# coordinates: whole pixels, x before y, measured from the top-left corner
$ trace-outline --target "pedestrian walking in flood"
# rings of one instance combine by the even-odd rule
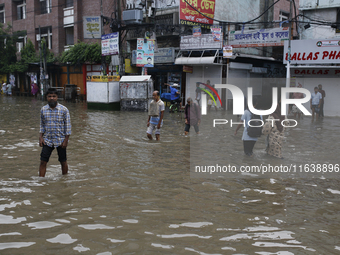
[[[7,85],[3,80],[2,82],[2,94],[5,94],[6,96]]]
[[[165,108],[164,102],[160,99],[160,95],[159,91],[154,91],[153,94],[153,99],[150,104],[150,106],[153,104],[157,104],[158,111],[157,112],[158,114],[154,116],[150,115],[149,116],[147,124],[147,137],[151,140],[153,139],[152,135],[154,130],[155,132],[156,140],[159,141],[160,139],[160,130],[163,125],[163,120]]]
[[[322,102],[322,95],[319,91],[318,87],[315,87],[314,89],[314,93],[311,93],[310,108],[311,106],[312,112],[312,122],[314,119],[314,114],[316,115],[316,119],[318,119],[320,112],[320,106]]]
[[[267,154],[271,155],[278,158],[283,158],[282,155],[282,147],[285,130],[285,128],[282,124],[282,120],[283,122],[285,120],[285,116],[281,114],[281,110],[280,103],[279,103],[276,108],[275,112],[270,115],[269,114],[268,120],[263,127],[262,134],[267,135],[266,140],[266,150]],[[289,124],[287,123],[283,125],[287,126]]]
[[[193,126],[195,130],[196,134],[199,134],[199,126],[201,122],[201,111],[199,105],[193,102],[192,98],[189,97],[187,100],[187,103],[185,107],[185,134],[186,136],[189,132],[190,127]]]
[[[250,112],[247,108],[241,118],[241,120],[245,124],[239,124],[236,129],[234,134],[236,137],[238,130],[242,127],[240,126],[244,126],[243,134],[242,137],[244,149],[244,153],[248,156],[252,156],[253,154],[253,149],[257,140],[261,136],[262,132],[262,127],[259,126],[262,125],[261,119],[262,120],[263,120],[262,116],[256,115]],[[253,105],[255,109],[258,105],[258,101],[255,97],[253,100]],[[249,124],[254,127],[249,126]]]
[[[47,164],[51,155],[52,151],[56,148],[58,153],[58,159],[61,165],[63,175],[68,174],[68,168],[66,150],[71,132],[71,123],[69,111],[66,107],[62,105],[57,102],[58,98],[57,91],[56,89],[49,88],[46,93],[48,104],[42,107],[41,110],[40,129],[39,144],[42,148],[40,161],[39,176],[41,177],[45,177]]]
[[[324,117],[324,103],[326,95],[325,90],[321,89],[323,88],[322,84],[319,84],[318,87],[320,94],[321,92],[322,98],[322,102],[320,104],[320,117]]]

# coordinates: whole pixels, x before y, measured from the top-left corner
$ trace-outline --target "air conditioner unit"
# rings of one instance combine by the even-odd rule
[[[123,11],[123,21],[127,24],[142,23],[143,19],[143,12],[142,10],[134,9],[133,10],[129,10]]]

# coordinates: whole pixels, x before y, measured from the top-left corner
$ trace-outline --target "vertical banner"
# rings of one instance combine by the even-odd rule
[[[215,0],[180,0],[180,9],[179,7],[180,15],[180,24],[187,25],[195,26],[196,25],[200,25],[206,28],[208,28],[213,24],[213,20],[215,11]],[[192,5],[195,9],[191,8]],[[196,8],[199,12],[195,11]]]
[[[233,50],[232,46],[228,45],[224,45],[226,46],[223,46],[223,58],[231,58],[232,56],[232,48]]]
[[[119,33],[117,32],[101,36],[102,55],[103,56],[114,55],[118,55],[119,53]]]
[[[193,29],[193,36],[196,37],[200,37],[201,35],[201,26],[194,26]]]
[[[212,26],[211,29],[211,33],[212,31],[214,41],[221,41],[221,37],[222,29],[220,26]]]
[[[137,41],[137,53],[136,66],[139,67],[154,67],[154,54],[155,44],[155,40],[151,39],[138,38]]]

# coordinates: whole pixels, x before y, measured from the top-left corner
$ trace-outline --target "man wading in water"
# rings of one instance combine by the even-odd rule
[[[58,159],[61,164],[62,170],[62,174],[64,175],[68,173],[68,167],[66,153],[66,148],[68,144],[69,137],[71,134],[71,126],[70,115],[68,109],[64,106],[58,103],[57,100],[58,98],[56,89],[49,88],[46,94],[48,104],[42,107],[41,110],[40,131],[39,142],[40,147],[43,147],[41,153],[41,159],[39,171],[39,176],[44,177],[46,173],[46,169],[47,163],[54,148],[57,148],[58,155]]]
[[[158,115],[156,116],[149,116],[147,124],[147,138],[148,136],[149,140],[153,140],[152,136],[154,129],[155,131],[156,140],[159,141],[160,139],[160,130],[163,124],[163,120],[165,108],[164,102],[160,99],[160,95],[159,91],[154,91],[153,94],[153,101],[150,103],[157,103],[158,111]]]

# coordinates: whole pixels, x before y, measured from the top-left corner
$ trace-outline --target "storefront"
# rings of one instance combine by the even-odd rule
[[[314,92],[314,88],[321,84],[326,94],[324,106],[324,116],[340,116],[340,102],[338,98],[340,94],[340,87],[339,83],[340,71],[340,45],[339,47],[340,40],[332,39],[334,40],[299,40],[291,42],[291,86],[299,86],[308,90],[312,93]],[[284,63],[287,62],[288,43],[285,43],[285,56]],[[309,103],[305,103],[305,107],[309,110]]]

